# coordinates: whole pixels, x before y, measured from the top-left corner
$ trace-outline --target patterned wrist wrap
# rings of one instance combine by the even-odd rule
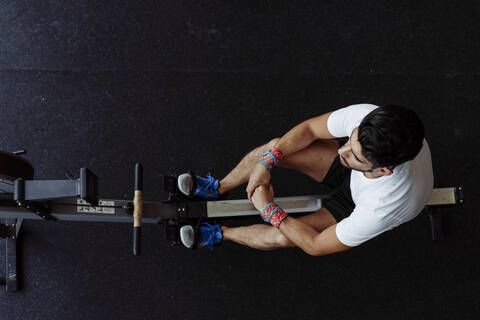
[[[277,203],[271,202],[265,208],[262,212],[261,215],[262,218],[265,222],[270,223],[275,227],[278,228],[283,219],[285,219],[288,215],[285,211],[280,208]]]
[[[259,158],[258,163],[262,164],[269,170],[278,165],[278,161],[283,159],[283,155],[279,148],[273,148],[263,154],[262,157]]]

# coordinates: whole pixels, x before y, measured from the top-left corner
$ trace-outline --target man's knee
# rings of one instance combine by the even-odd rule
[[[274,230],[278,232],[275,232],[274,239],[275,245],[280,248],[283,247],[291,247],[296,245],[294,244],[277,229]]]
[[[257,159],[266,151],[272,148],[280,139],[281,138],[274,138],[267,143],[253,150],[249,153],[249,157],[256,160]]]
[[[270,149],[275,146],[280,139],[281,138],[275,138],[273,139],[267,143],[268,150],[269,149]]]

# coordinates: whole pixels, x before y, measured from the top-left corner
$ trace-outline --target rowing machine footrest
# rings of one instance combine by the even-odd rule
[[[164,190],[169,192],[168,199],[162,202],[173,202],[178,199],[200,200],[204,200],[196,196],[190,195],[186,195],[181,192],[178,186],[178,175],[174,174],[170,174],[163,176],[164,184]],[[195,190],[197,181],[196,175],[191,169],[188,173],[191,175],[193,180],[192,183]]]
[[[169,221],[165,226],[165,240],[169,240],[171,245],[179,245],[180,243],[180,238],[179,234],[180,230],[180,226],[177,222],[171,221]]]
[[[177,176],[172,174],[170,174],[164,176],[164,190],[172,194],[175,194],[179,193],[178,187],[177,184]]]

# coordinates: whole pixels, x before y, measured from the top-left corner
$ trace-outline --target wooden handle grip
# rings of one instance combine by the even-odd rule
[[[137,163],[135,167],[135,190],[133,203],[134,207],[134,212],[133,216],[134,220],[133,241],[133,253],[135,256],[140,255],[141,251],[141,222],[143,214],[143,201],[142,197],[143,179],[143,166],[141,163]]]
[[[133,213],[134,221],[134,227],[141,227],[141,221],[143,213],[142,191],[138,190],[135,191],[135,192],[133,204],[134,206],[134,215]]]

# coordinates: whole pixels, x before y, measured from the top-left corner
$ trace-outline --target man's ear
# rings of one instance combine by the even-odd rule
[[[378,170],[382,173],[382,174],[387,176],[392,174],[393,172],[393,168],[387,167],[383,167]]]

